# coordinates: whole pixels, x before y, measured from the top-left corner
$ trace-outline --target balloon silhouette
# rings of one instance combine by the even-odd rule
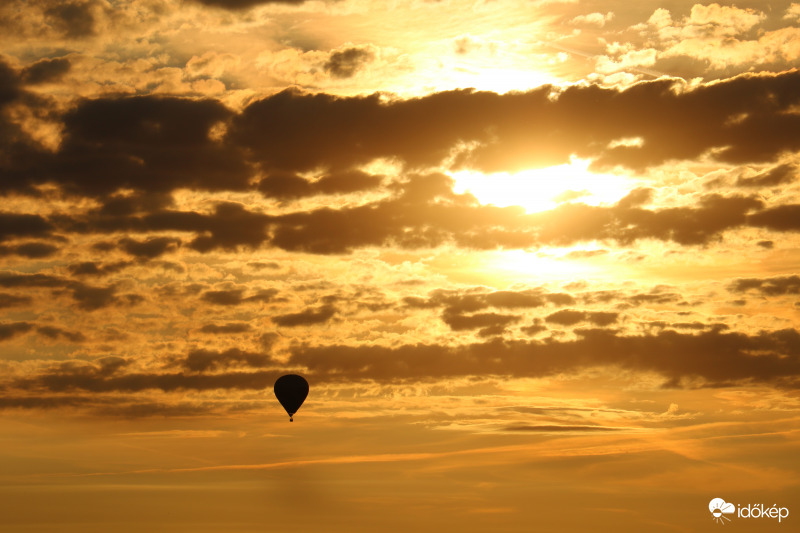
[[[307,396],[309,391],[309,387],[308,383],[303,377],[293,374],[282,376],[275,381],[274,388],[274,393],[278,400],[290,416],[290,422],[293,421],[293,416],[303,403]]]

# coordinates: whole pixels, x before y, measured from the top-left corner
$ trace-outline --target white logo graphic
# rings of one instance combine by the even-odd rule
[[[778,507],[777,503],[771,507],[767,506],[762,503],[745,505],[741,504],[737,506],[720,498],[715,498],[710,501],[708,506],[714,521],[723,525],[732,520],[727,515],[732,515],[738,518],[753,519],[770,518],[777,519],[779,524],[789,516],[789,509],[785,507]]]
[[[709,504],[709,509],[713,516],[714,521],[725,525],[726,521],[731,522],[730,518],[723,515],[735,513],[735,505],[731,503],[726,503],[722,498],[713,498]]]

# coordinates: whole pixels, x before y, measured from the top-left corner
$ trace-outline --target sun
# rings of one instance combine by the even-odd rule
[[[590,205],[612,204],[619,201],[638,185],[636,181],[625,175],[595,173],[588,170],[591,160],[578,158],[573,156],[569,163],[545,168],[524,170],[513,174],[505,172],[486,174],[471,170],[463,170],[449,173],[454,180],[454,193],[470,193],[482,204],[491,204],[499,207],[520,206],[530,213],[550,210],[562,203],[576,201]]]

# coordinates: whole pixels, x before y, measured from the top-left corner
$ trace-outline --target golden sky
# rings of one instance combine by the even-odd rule
[[[704,531],[715,527],[709,500],[788,508],[789,519],[731,517],[740,531],[790,530],[800,510],[800,108],[800,3],[787,1],[722,2],[587,0],[338,0],[7,0],[0,7],[0,528],[14,532],[467,532]],[[289,372],[306,376],[312,391],[291,425],[271,389],[276,378]]]

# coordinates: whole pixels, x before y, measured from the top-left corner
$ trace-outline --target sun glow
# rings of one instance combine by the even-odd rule
[[[528,212],[537,212],[551,209],[562,203],[576,201],[590,205],[612,204],[617,202],[637,186],[636,182],[629,177],[622,175],[593,173],[588,170],[590,160],[573,157],[570,163],[538,169],[531,169],[511,174],[506,172],[486,174],[470,170],[457,171],[449,174],[455,181],[454,192],[461,194],[467,192],[473,195],[483,204],[492,204],[500,207],[513,206],[521,206]]]

